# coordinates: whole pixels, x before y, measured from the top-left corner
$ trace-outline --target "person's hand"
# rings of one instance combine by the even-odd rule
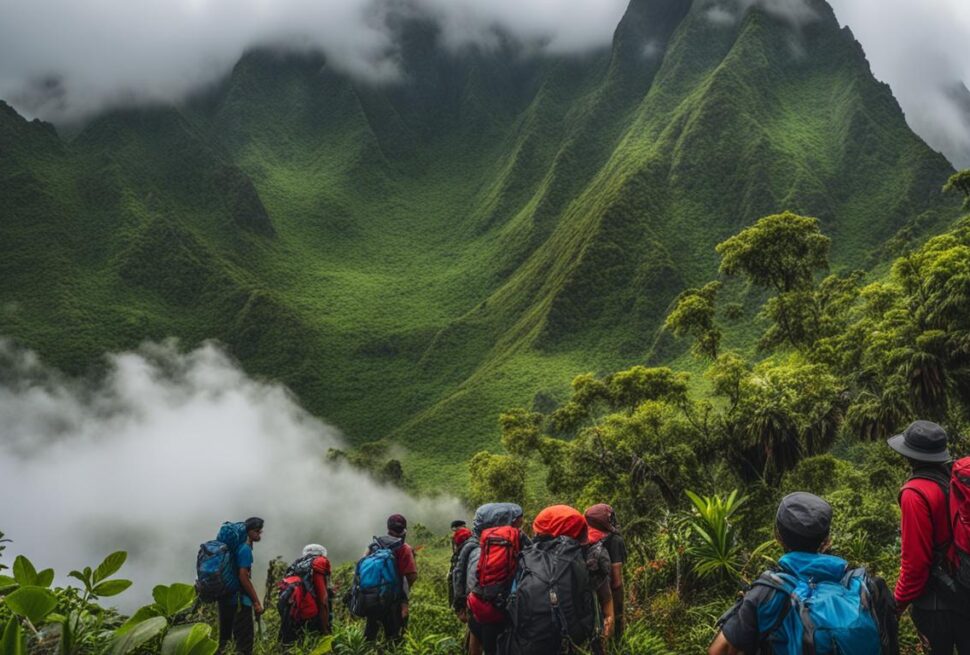
[[[457,611],[457,617],[461,623],[467,623],[468,619],[467,608],[462,608]]]
[[[260,601],[256,600],[253,606],[255,615],[258,616],[263,615],[264,609]]]
[[[604,618],[603,627],[603,638],[608,639],[612,637],[615,627],[615,620],[613,616],[608,616]]]
[[[409,615],[409,607],[407,603],[403,603],[401,607],[401,618],[403,619],[407,619]]]
[[[897,618],[901,618],[908,608],[910,603],[901,603],[896,605],[895,610]]]

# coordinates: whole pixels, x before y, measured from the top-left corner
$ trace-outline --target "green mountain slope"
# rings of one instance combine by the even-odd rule
[[[180,107],[118,110],[96,118],[70,143],[0,104],[0,334],[13,336],[71,372],[89,368],[105,350],[131,347],[146,338],[219,339],[253,372],[290,384],[310,409],[338,425],[356,442],[389,437],[408,446],[407,472],[420,484],[462,488],[466,456],[497,441],[496,414],[507,406],[551,402],[578,371],[607,369],[676,353],[653,349],[665,311],[679,291],[716,273],[713,245],[760,216],[783,208],[819,217],[834,241],[837,266],[855,268],[876,265],[886,250],[940,229],[955,213],[938,191],[952,168],[910,131],[890,91],[872,77],[860,46],[820,0],[817,20],[797,28],[754,7],[726,22],[712,0],[633,0],[608,50],[577,57],[529,57],[510,41],[493,50],[446,51],[436,24],[409,14],[389,18],[402,52],[402,82],[375,88],[337,73],[319,56],[249,52],[221,83]]]

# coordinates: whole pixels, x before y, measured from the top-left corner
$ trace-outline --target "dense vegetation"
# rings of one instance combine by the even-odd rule
[[[894,262],[886,278],[868,279],[856,272],[825,275],[830,244],[816,219],[788,213],[767,216],[717,246],[724,278],[739,276],[767,292],[759,314],[763,328],[756,359],[722,347],[722,319],[734,309],[719,302],[720,281],[682,292],[667,318],[666,328],[694,341],[693,355],[708,362],[707,385],[692,385],[687,373],[639,366],[606,376],[584,375],[574,378],[570,400],[545,413],[516,409],[501,415],[503,455],[481,452],[470,463],[472,501],[513,500],[535,510],[552,499],[582,506],[607,500],[618,510],[633,555],[627,569],[630,629],[615,652],[653,654],[701,652],[714,633],[716,619],[732,602],[736,592],[781,554],[772,534],[772,515],[778,497],[792,490],[808,490],[826,497],[835,509],[833,551],[892,580],[898,568],[898,513],[895,494],[907,471],[883,440],[915,417],[931,418],[949,427],[955,453],[967,452],[966,430],[970,415],[970,216]],[[131,582],[113,577],[125,561],[125,553],[114,553],[97,567],[69,573],[82,586],[50,589],[55,573],[18,556],[10,576],[0,575],[0,620],[4,653],[39,652],[116,654],[154,652],[201,655],[214,653],[211,610],[197,608],[192,587],[178,583],[153,589],[154,602],[127,619],[97,603],[126,590]],[[448,607],[445,580],[449,557],[448,541],[418,526],[414,531],[422,574],[412,602],[412,623],[398,653],[461,653],[461,628]],[[297,649],[309,653],[369,653],[360,628],[339,608],[339,627],[332,637],[312,639]],[[276,616],[269,610],[259,652],[275,652]],[[952,176],[946,187],[970,197],[966,172]],[[539,468],[547,474],[543,492],[529,487],[528,473]],[[912,626],[903,622],[904,652],[916,652]],[[352,570],[346,564],[336,572],[337,588],[347,588]],[[282,563],[272,562],[268,579],[278,578]],[[270,583],[266,606],[273,607]]]
[[[608,371],[682,354],[660,328],[671,303],[685,287],[701,285],[717,271],[713,245],[778,206],[816,218],[834,240],[830,257],[834,270],[876,266],[889,255],[945,228],[952,208],[938,188],[952,168],[909,130],[890,90],[874,79],[859,45],[822,0],[813,0],[818,18],[796,28],[753,5],[732,21],[711,21],[714,4],[736,14],[734,0],[632,0],[609,49],[574,57],[528,57],[511,43],[495,50],[447,51],[438,27],[418,16],[392,16],[404,74],[404,83],[375,88],[341,75],[318,56],[249,51],[222,82],[183,105],[114,110],[65,135],[0,105],[0,334],[14,338],[69,373],[87,372],[107,351],[131,348],[145,339],[221,340],[250,372],[286,382],[310,410],[342,427],[355,444],[386,438],[407,446],[404,481],[423,489],[460,486],[465,462],[479,448],[497,446],[494,415],[515,404],[543,412],[563,400],[576,370]],[[721,293],[748,322],[758,299],[726,287]],[[747,327],[725,336],[744,340]]]
[[[763,333],[753,354],[722,348],[722,322],[734,309],[720,302],[721,280],[682,292],[667,318],[666,328],[693,341],[694,357],[707,361],[704,384],[692,384],[688,373],[638,366],[604,376],[588,374],[574,378],[571,398],[545,414],[516,408],[501,416],[505,454],[479,453],[469,466],[473,501],[498,498],[537,506],[555,497],[582,506],[607,501],[626,519],[625,532],[641,565],[632,590],[646,624],[657,627],[671,643],[699,648],[709,635],[710,618],[724,609],[738,584],[751,581],[778,551],[772,535],[774,509],[783,494],[801,489],[824,496],[834,506],[833,551],[892,580],[898,572],[898,490],[908,471],[904,461],[885,446],[885,440],[919,417],[946,425],[954,454],[970,451],[970,216],[894,262],[885,277],[849,272],[826,275],[830,242],[815,219],[787,213],[765,217],[717,246],[725,281],[738,276],[766,293],[759,315]],[[967,171],[952,176],[945,188],[970,196]],[[545,490],[538,493],[528,485],[530,471],[545,471]]]

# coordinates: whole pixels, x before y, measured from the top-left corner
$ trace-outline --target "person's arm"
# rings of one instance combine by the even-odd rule
[[[909,604],[924,593],[930,574],[933,558],[933,537],[934,533],[930,507],[925,497],[919,492],[912,489],[904,489],[900,496],[901,516],[901,556],[900,573],[894,592],[898,612],[902,613]]]
[[[615,616],[613,598],[613,594],[609,584],[604,581],[597,590],[597,592],[603,614],[603,636],[606,640],[612,637],[615,625]]]
[[[714,641],[709,648],[708,655],[741,655],[742,652],[733,646],[727,639],[722,631],[720,631]]]
[[[623,562],[616,562],[611,565],[610,578],[610,587],[614,590],[623,590],[623,575],[622,571],[623,567]]]
[[[259,599],[256,591],[252,582],[251,571],[247,568],[239,568],[239,579],[243,590],[249,597],[252,601],[255,614],[259,615],[263,613],[263,607]]]
[[[399,562],[401,568],[400,573],[407,581],[409,590],[413,586],[417,578],[418,573],[413,549],[409,545],[405,545],[401,547],[405,549]]]

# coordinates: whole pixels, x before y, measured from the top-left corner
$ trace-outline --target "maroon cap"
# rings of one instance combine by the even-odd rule
[[[402,514],[393,514],[387,518],[387,530],[392,531],[399,532],[407,528],[407,520]]]

